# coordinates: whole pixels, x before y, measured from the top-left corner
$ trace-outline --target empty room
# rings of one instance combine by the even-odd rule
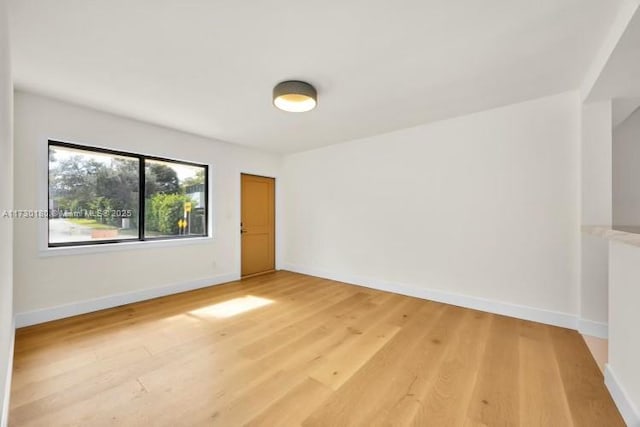
[[[329,1],[115,0],[0,0],[0,427],[117,426],[428,426],[640,427],[640,0]]]

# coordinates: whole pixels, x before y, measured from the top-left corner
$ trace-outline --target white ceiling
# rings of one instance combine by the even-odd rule
[[[578,88],[590,62],[613,21],[619,0],[447,0],[325,0],[321,1],[265,0],[248,2],[212,0],[12,0],[10,13],[15,85],[104,110],[219,139],[279,152],[294,152]],[[317,86],[320,106],[310,113],[294,114],[278,111],[271,104],[271,90],[277,82],[287,79],[304,79]]]
[[[625,121],[628,118],[640,107],[640,98],[617,98],[612,100],[612,127],[615,128]]]
[[[588,97],[588,101],[593,101],[617,98],[640,98],[640,10],[636,11],[609,58],[605,66],[594,85]]]

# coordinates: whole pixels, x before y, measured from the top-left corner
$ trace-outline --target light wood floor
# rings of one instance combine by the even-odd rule
[[[603,377],[578,332],[285,272],[277,273],[18,330],[9,424],[13,426],[112,425],[135,426],[297,426],[374,426],[378,425],[459,426],[624,426],[603,382]]]

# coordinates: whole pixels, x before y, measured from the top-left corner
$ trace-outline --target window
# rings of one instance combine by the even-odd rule
[[[208,167],[204,165],[57,142],[49,140],[49,191],[48,243],[49,247],[105,243],[198,237],[207,236]]]
[[[206,234],[206,187],[205,183],[206,167],[185,164],[162,160],[145,160],[145,237],[165,237],[185,235],[197,235],[201,236]]]

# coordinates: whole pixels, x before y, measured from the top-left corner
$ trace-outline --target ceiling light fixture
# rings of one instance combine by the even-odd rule
[[[273,90],[273,102],[276,107],[284,111],[291,112],[306,112],[311,110],[317,106],[317,91],[311,84],[301,81],[285,81],[276,85]]]

